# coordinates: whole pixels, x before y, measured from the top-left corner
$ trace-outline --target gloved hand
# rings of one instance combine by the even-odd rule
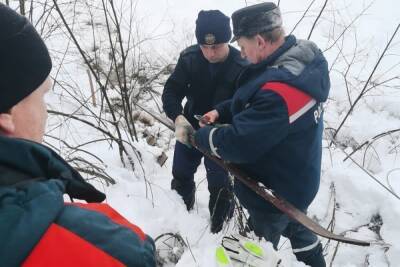
[[[179,115],[175,120],[175,136],[177,140],[183,144],[184,144],[189,147],[191,147],[190,140],[194,134],[195,132],[194,128],[192,126],[183,115]]]
[[[215,123],[219,117],[219,115],[218,111],[214,109],[215,110],[212,110],[203,115],[199,122],[200,127],[203,127],[207,125]]]
[[[226,255],[234,262],[239,262],[243,264],[241,266],[261,267],[266,266],[277,266],[277,264],[280,260],[276,253],[273,249],[271,244],[263,248],[260,243],[257,242],[239,235],[235,235],[231,237],[224,237],[222,241],[222,245],[226,250]]]

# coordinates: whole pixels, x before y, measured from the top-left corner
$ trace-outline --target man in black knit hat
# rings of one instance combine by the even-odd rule
[[[107,204],[100,203],[106,196],[84,180],[78,172],[53,151],[41,144],[47,119],[47,112],[44,97],[51,87],[50,73],[52,65],[48,51],[42,39],[28,20],[5,5],[0,4],[0,266],[146,266],[155,266],[154,242],[136,226],[130,223]],[[64,203],[64,194],[68,194],[72,198],[84,200],[90,203]]]
[[[196,23],[196,33],[197,44],[187,48],[181,53],[174,71],[167,81],[162,95],[163,107],[168,117],[174,121],[177,130],[176,134],[179,134],[180,125],[188,120],[195,129],[199,128],[198,122],[193,115],[202,114],[211,109],[217,104],[231,98],[235,91],[237,77],[247,62],[242,59],[238,50],[228,45],[231,37],[230,19],[219,10],[199,11]],[[207,173],[208,187],[210,193],[209,208],[211,219],[211,232],[215,233],[221,230],[225,219],[231,215],[233,211],[231,182],[226,172],[209,159],[205,158],[204,162]],[[194,175],[203,157],[200,152],[177,141],[175,147],[172,170],[173,178],[171,184],[171,188],[177,191],[184,201],[188,210],[192,210],[195,199],[195,188]],[[185,97],[187,101],[183,109],[182,102]]]

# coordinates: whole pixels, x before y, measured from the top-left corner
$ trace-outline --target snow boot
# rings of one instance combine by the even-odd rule
[[[326,263],[323,255],[323,251],[321,243],[319,243],[314,249],[302,252],[298,252],[294,253],[297,259],[298,260],[305,263],[307,265],[313,267],[326,267]]]
[[[211,220],[211,233],[217,233],[222,230],[223,224],[225,220],[229,220],[233,215],[234,208],[233,195],[229,189],[225,188],[209,188],[210,194],[209,204],[209,208]]]
[[[195,186],[193,182],[191,183],[185,183],[175,178],[173,178],[171,182],[171,189],[177,191],[177,192],[182,198],[185,204],[188,211],[189,211],[193,208],[195,201]]]

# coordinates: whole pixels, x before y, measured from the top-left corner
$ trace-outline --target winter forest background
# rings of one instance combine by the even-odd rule
[[[202,9],[219,9],[229,16],[237,9],[261,1],[223,0],[187,1],[181,0],[35,0],[0,0],[27,16],[36,27],[49,46],[54,65],[51,75],[54,80],[53,90],[48,97],[49,119],[45,143],[59,152],[93,184],[107,194],[107,202],[153,237],[166,233],[179,232],[188,246],[176,266],[214,266],[214,251],[224,235],[238,232],[243,222],[236,211],[235,218],[217,236],[209,233],[208,193],[203,166],[196,175],[197,187],[195,209],[188,213],[180,197],[170,190],[171,166],[175,140],[172,132],[140,110],[137,104],[163,116],[160,94],[181,50],[195,42],[194,32],[196,15]],[[313,40],[323,50],[329,62],[332,86],[329,99],[325,105],[325,132],[322,176],[320,190],[309,210],[309,216],[330,230],[351,237],[375,241],[371,247],[356,247],[322,239],[328,266],[400,266],[400,231],[397,220],[400,215],[400,99],[400,4],[395,0],[364,1],[336,0],[281,0],[275,2],[281,6],[286,33],[293,33],[299,38]],[[282,238],[278,254],[285,266],[303,266],[292,256],[289,242]]]

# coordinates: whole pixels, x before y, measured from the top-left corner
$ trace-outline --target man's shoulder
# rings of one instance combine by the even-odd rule
[[[198,53],[200,50],[200,46],[197,44],[190,46],[186,48],[182,51],[181,50],[180,56],[183,57],[189,55]]]
[[[154,251],[155,247],[152,239],[144,233],[136,225],[132,224],[116,211],[106,204],[98,203],[65,203],[57,216],[53,216],[53,222],[44,224],[43,225],[49,226],[41,238],[39,243],[31,251],[30,256],[26,261],[33,266],[43,265],[48,266],[57,266],[61,260],[64,264],[69,266],[92,266],[101,264],[102,262],[123,263],[129,266],[155,266]],[[86,257],[79,257],[79,251],[85,251]],[[57,244],[62,244],[62,246],[47,246],[43,244]],[[57,255],[56,257],[48,255]],[[112,234],[113,238],[109,238]]]
[[[68,229],[74,229],[76,233],[86,234],[87,228],[95,229],[98,231],[97,235],[107,234],[109,225],[121,226],[129,231],[125,231],[124,235],[133,234],[137,235],[142,242],[148,238],[141,229],[135,225],[131,223],[115,210],[107,204],[103,203],[65,203],[64,206],[63,213],[58,216],[58,223]],[[78,218],[84,218],[88,219],[88,223],[85,225],[77,225],[73,222]]]
[[[153,255],[154,251],[154,241],[137,226],[129,221],[107,204],[103,203],[65,203],[62,213],[57,217],[56,224],[80,237],[84,237],[86,241],[92,244],[109,255],[118,255],[116,259],[131,263],[131,266],[138,266],[132,263],[137,262],[137,259],[141,259],[141,266],[146,263],[146,266],[151,266],[154,261]],[[114,240],[120,240],[118,243],[108,239],[109,235],[113,235]],[[86,223],[77,224],[78,220]]]

